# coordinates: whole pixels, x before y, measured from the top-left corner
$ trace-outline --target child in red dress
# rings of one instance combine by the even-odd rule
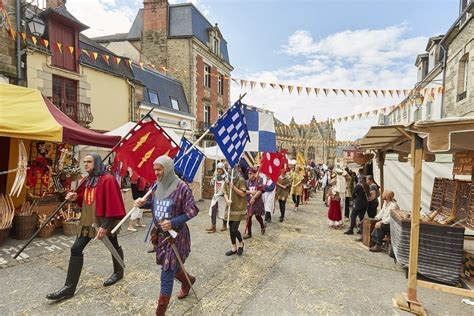
[[[332,228],[338,229],[342,227],[343,222],[342,221],[342,217],[339,192],[334,188],[331,189],[333,190],[329,189],[328,198],[327,200],[329,205],[328,214],[328,226]]]

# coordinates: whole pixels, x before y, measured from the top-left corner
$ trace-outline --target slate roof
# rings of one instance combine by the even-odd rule
[[[208,29],[212,27],[211,23],[204,16],[192,3],[186,3],[184,4],[179,4],[169,5],[169,31],[168,36],[172,38],[175,37],[189,37],[194,36],[206,46],[209,41],[209,36]],[[143,8],[138,11],[138,12],[132,25],[128,33],[122,33],[94,38],[95,41],[99,42],[106,42],[130,40],[135,40],[140,39],[144,26],[144,21]],[[224,60],[230,64],[226,40],[221,37],[220,46],[220,51]]]
[[[133,79],[133,73],[130,68],[125,62],[125,58],[115,54],[111,51],[82,34],[79,34],[79,45],[80,49],[86,49],[89,53],[96,52],[100,54],[105,54],[110,56],[109,63],[108,65],[100,55],[96,60],[92,58],[92,54],[89,54],[91,57],[89,57],[84,53],[80,53],[80,63],[83,64],[88,65],[113,74]],[[113,59],[113,57],[118,57],[122,59],[118,66]]]
[[[46,17],[49,15],[54,13],[77,25],[80,31],[83,31],[89,28],[89,27],[81,22],[70,13],[66,8],[67,7],[63,5],[55,8],[48,8],[45,10],[39,15],[42,17]]]
[[[152,90],[158,94],[159,105],[154,105],[161,108],[184,115],[193,116],[190,112],[189,106],[186,98],[182,84],[178,81],[173,79],[153,70],[146,68],[144,69],[134,64],[132,66],[134,77],[138,80],[145,86],[147,90]],[[171,102],[171,97],[172,97],[178,100],[179,107],[179,111],[173,109]],[[144,92],[144,101],[148,104],[153,105],[150,101],[148,93]]]

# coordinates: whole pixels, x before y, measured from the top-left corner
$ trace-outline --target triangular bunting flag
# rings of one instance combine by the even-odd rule
[[[410,91],[411,90],[406,89],[404,90],[403,91],[405,98],[407,95]]]
[[[301,92],[303,88],[304,87],[298,86],[297,86],[297,92],[299,96]]]
[[[260,85],[263,90],[266,86],[266,83],[264,82],[260,82]]]
[[[61,54],[62,54],[62,43],[60,43],[56,42],[55,45],[56,43],[56,47]]]
[[[378,96],[378,90],[373,90],[372,92],[374,93],[377,98]]]
[[[381,92],[384,98],[385,98],[386,94],[386,90],[381,90]]]
[[[360,113],[356,115],[358,116],[356,117],[361,118],[362,117],[362,113]]]
[[[351,120],[354,120],[355,116],[356,115],[352,115],[350,116]]]
[[[341,89],[341,92],[345,95],[343,96],[347,96],[347,93],[345,89]]]
[[[22,39],[24,43],[25,45],[26,43],[26,33],[24,32],[19,32],[19,34]]]
[[[252,91],[253,90],[257,82],[255,81],[250,81],[250,86]]]
[[[370,111],[366,112],[365,111],[365,115],[366,117],[370,115]]]
[[[355,93],[354,95],[354,90],[350,89],[348,90],[354,97]]]
[[[323,88],[323,91],[327,97],[329,90],[330,89],[327,89]]]
[[[283,92],[285,88],[285,85],[281,84],[279,84],[279,86],[281,90],[281,92]]]
[[[342,118],[339,117],[337,120],[339,122],[341,122]]]
[[[373,115],[377,115],[378,111],[379,110],[374,110],[372,111]]]
[[[68,50],[72,56],[74,53],[74,46],[68,46]]]
[[[398,97],[400,97],[400,95],[401,91],[399,90],[395,90]]]
[[[231,77],[231,80],[236,84],[238,84],[238,80],[234,78]]]
[[[312,88],[308,87],[305,87],[306,92],[308,96],[310,95]]]
[[[335,94],[338,95],[338,91],[340,90],[336,89],[332,89]]]
[[[31,36],[31,39],[34,45],[36,46],[37,44],[37,38],[35,36]]]
[[[90,55],[88,51],[89,50],[83,49],[80,51],[83,52],[85,54],[90,58]]]
[[[344,116],[344,121],[347,121],[348,119],[347,115],[345,118]]]
[[[392,90],[388,90],[391,97],[393,97],[393,95],[394,91]]]
[[[119,57],[115,57],[115,61],[117,65],[120,64],[121,60],[121,58]]]
[[[369,98],[370,96],[370,90],[365,90],[365,94],[366,93]]]
[[[92,52],[93,58],[95,60],[97,60],[99,54],[96,52]]]
[[[126,64],[130,69],[131,67],[131,63],[129,59],[125,59],[126,60],[124,60]]]
[[[321,88],[314,88],[315,94],[317,97],[319,95],[320,89]]]
[[[286,88],[288,88],[289,94],[291,94],[294,88],[294,86],[290,86],[290,85]]]
[[[357,90],[357,91],[360,95],[362,98],[363,94],[363,90]]]
[[[274,90],[276,86],[276,84],[274,83],[270,83],[270,85]]]

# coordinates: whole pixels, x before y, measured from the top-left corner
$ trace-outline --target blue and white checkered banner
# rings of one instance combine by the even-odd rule
[[[248,129],[250,141],[246,146],[245,151],[254,152],[277,152],[274,117],[273,113],[250,106],[244,104],[244,111]]]
[[[185,181],[189,183],[193,182],[193,180],[200,166],[202,161],[205,156],[200,150],[195,147],[184,157],[185,152],[193,145],[183,136],[180,143],[180,150],[174,160],[178,162],[175,166],[175,171],[178,176],[182,177]]]
[[[218,119],[218,120],[210,129],[214,136],[216,141],[231,167],[234,167],[238,162],[244,150],[246,145],[250,140],[243,108],[241,102],[237,101],[225,114]]]

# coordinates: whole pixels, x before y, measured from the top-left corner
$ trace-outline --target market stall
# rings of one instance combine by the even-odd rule
[[[399,126],[373,127],[367,134],[361,142],[361,148],[376,150],[379,157],[384,157],[385,153],[392,152],[398,153],[401,160],[406,160],[409,153],[413,169],[413,198],[410,216],[408,258],[408,287],[406,296],[399,295],[394,301],[395,305],[403,309],[420,314],[424,313],[422,305],[417,299],[417,286],[424,287],[470,297],[474,297],[474,293],[469,290],[450,286],[455,283],[455,279],[450,279],[454,274],[458,274],[461,269],[460,263],[463,259],[461,250],[464,240],[464,227],[473,228],[474,213],[473,209],[472,170],[474,145],[472,141],[474,134],[474,119],[464,118],[453,118],[434,121],[418,122],[407,127]],[[431,212],[429,219],[432,223],[420,223],[422,160],[432,161],[435,153],[442,153],[461,154],[462,160],[462,165],[458,164],[453,170],[453,175],[471,173],[471,182],[462,184],[455,179],[444,179],[435,183],[432,195]],[[430,247],[438,242],[437,251],[443,254],[447,254],[453,259],[451,273],[444,282],[450,285],[434,283],[430,281],[417,280],[418,273],[425,273],[431,280],[439,278],[434,271],[434,267],[427,267],[426,254],[430,252]],[[407,226],[408,221],[404,222],[401,216],[394,216],[394,220],[400,223],[399,227]],[[406,240],[398,245],[407,246],[408,241],[406,234],[400,233],[398,237]],[[379,158],[379,165],[383,176],[383,160]],[[430,236],[430,232],[443,237],[438,238]],[[400,250],[398,257],[402,257]],[[394,223],[394,229],[398,226]]]
[[[111,148],[120,140],[120,136],[109,136],[95,132],[77,124],[61,111],[37,90],[6,84],[0,84],[0,140],[0,152],[8,153],[0,173],[0,192],[3,196],[12,195],[11,203],[15,211],[14,223],[25,221],[32,224],[34,232],[38,220],[40,221],[52,212],[59,205],[65,191],[69,189],[74,179],[80,175],[79,162],[77,158],[77,148],[73,145],[82,144]],[[22,228],[16,228],[18,235],[32,235],[20,225]],[[0,203],[0,211],[7,210],[6,203]],[[30,206],[24,207],[29,202]]]

